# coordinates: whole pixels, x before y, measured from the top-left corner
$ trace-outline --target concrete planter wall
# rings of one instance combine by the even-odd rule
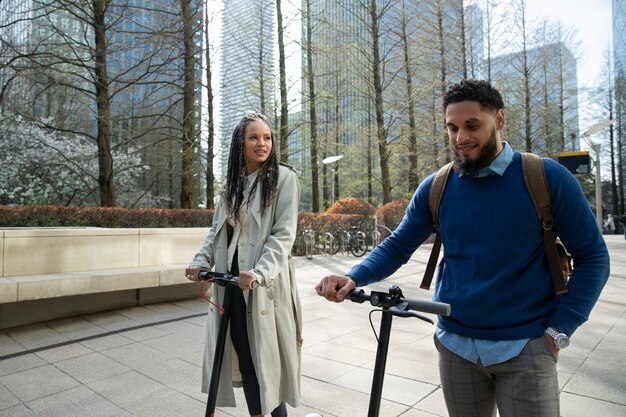
[[[0,328],[111,308],[198,296],[197,284],[189,282],[184,276],[184,269],[202,244],[208,232],[209,228],[160,228],[138,229],[74,228],[18,228],[14,229],[0,229]]]
[[[161,228],[137,229],[75,228],[22,228],[0,230],[0,276],[4,277],[102,270],[118,268],[129,268],[168,265],[188,263],[201,245],[208,232],[209,228]]]

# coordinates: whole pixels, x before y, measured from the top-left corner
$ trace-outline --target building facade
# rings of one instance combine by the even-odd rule
[[[65,130],[80,130],[93,128],[93,102],[80,91],[93,91],[93,85],[89,81],[89,69],[81,64],[90,60],[90,51],[93,47],[93,32],[85,22],[75,18],[71,10],[59,7],[49,0],[7,0],[0,3],[0,36],[2,40],[0,52],[3,56],[3,61],[12,63],[1,68],[0,72],[3,88],[3,103],[0,103],[5,110],[9,107],[14,114],[57,120]]]
[[[527,62],[529,72],[530,110],[531,129],[530,134],[532,148],[527,150],[525,140],[526,134],[525,113],[524,78],[522,64],[522,53],[518,52],[492,57],[492,83],[502,93],[506,108],[507,121],[503,137],[518,150],[529,151],[545,156],[555,158],[560,151],[580,151],[578,101],[577,62],[573,55],[564,44],[559,42],[533,48],[527,50]]]

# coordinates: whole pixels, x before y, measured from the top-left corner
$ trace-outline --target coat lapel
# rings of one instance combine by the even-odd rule
[[[255,195],[251,202],[251,211],[252,217],[256,223],[259,231],[261,228],[261,202],[262,198],[261,189],[262,188],[260,184],[258,184],[255,191]]]

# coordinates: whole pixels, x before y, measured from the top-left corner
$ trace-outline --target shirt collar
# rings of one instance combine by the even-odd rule
[[[480,170],[477,177],[484,177],[496,174],[502,176],[507,168],[510,164],[512,162],[514,153],[512,149],[508,143],[503,141],[502,141],[503,149],[498,156],[494,159],[490,165]]]
[[[260,169],[257,169],[257,170],[250,174],[246,176],[244,183],[244,190],[248,190],[254,182],[258,174]]]

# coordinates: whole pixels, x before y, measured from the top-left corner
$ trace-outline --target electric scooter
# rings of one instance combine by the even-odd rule
[[[382,312],[371,393],[368,413],[368,417],[378,417],[380,409],[385,370],[393,316],[397,316],[402,318],[413,317],[434,324],[432,320],[414,311],[449,316],[451,309],[450,305],[445,303],[405,298],[400,288],[396,285],[391,285],[388,293],[377,291],[372,291],[367,295],[363,289],[356,289],[350,292],[349,298],[352,302],[361,303],[369,301],[372,306],[381,308]],[[234,275],[209,271],[204,271],[199,274],[200,280],[212,282],[225,288],[225,292],[218,334],[206,409],[205,417],[214,417],[216,405],[218,387],[222,364],[224,348],[230,316],[230,305],[233,285],[238,285],[239,277]],[[310,414],[306,417],[316,417],[316,414]]]
[[[349,298],[352,302],[361,303],[369,301],[372,306],[381,308],[382,312],[373,378],[369,404],[368,417],[378,417],[379,415],[385,370],[393,316],[404,318],[413,317],[434,324],[433,320],[417,313],[415,311],[447,316],[452,311],[449,304],[438,302],[405,298],[400,288],[396,285],[391,285],[388,293],[377,291],[372,291],[367,295],[363,289],[355,289],[350,293]]]
[[[219,380],[222,366],[224,349],[230,318],[230,313],[232,293],[233,286],[237,286],[239,282],[239,277],[231,274],[208,271],[203,271],[198,274],[201,281],[207,281],[225,287],[224,299],[222,305],[220,322],[218,330],[218,334],[212,371],[206,408],[205,417],[214,417],[216,405]],[[257,287],[259,283],[253,282],[253,288]]]

